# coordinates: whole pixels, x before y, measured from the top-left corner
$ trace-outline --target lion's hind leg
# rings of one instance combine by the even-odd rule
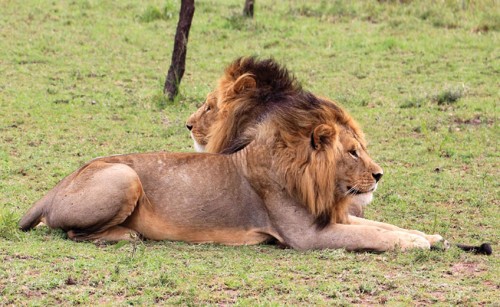
[[[136,172],[127,165],[119,163],[108,163],[101,161],[94,161],[79,171],[72,181],[60,188],[55,196],[49,211],[46,217],[48,225],[52,228],[60,228],[68,232],[68,237],[76,241],[101,239],[111,241],[130,240],[132,236],[137,236],[137,232],[129,228],[120,226],[134,211],[144,192],[139,178]]]

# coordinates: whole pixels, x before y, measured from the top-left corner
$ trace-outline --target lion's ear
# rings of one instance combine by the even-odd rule
[[[231,89],[232,90],[234,94],[239,94],[245,91],[245,90],[252,89],[256,88],[256,82],[253,76],[249,74],[245,74],[241,76],[234,82],[234,83]]]
[[[323,124],[319,124],[314,130],[311,135],[311,145],[314,150],[323,150],[330,146],[334,143],[337,132],[335,128],[329,125]]]

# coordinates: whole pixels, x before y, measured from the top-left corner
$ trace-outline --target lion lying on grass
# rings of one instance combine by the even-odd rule
[[[131,240],[139,236],[154,240],[179,240],[198,243],[213,242],[232,245],[255,244],[273,239],[286,246],[300,250],[332,248],[344,248],[350,251],[385,251],[395,249],[428,248],[443,238],[438,235],[427,235],[418,231],[402,229],[392,225],[347,216],[347,206],[352,203],[366,203],[370,201],[383,171],[367,154],[363,134],[352,118],[338,106],[299,89],[283,104],[277,105],[257,124],[243,133],[231,154],[175,153],[153,153],[122,155],[98,158],[89,162],[65,178],[30,208],[20,221],[20,228],[27,231],[43,221],[48,227],[64,229],[72,240]],[[218,105],[235,103],[256,89],[256,79],[245,73],[233,82],[219,84],[214,96]]]
[[[238,100],[222,101],[229,103],[217,104],[217,90],[208,94],[206,100],[202,106],[188,118],[186,125],[194,142],[196,152],[225,153],[234,153],[238,148],[238,143],[244,132],[258,124],[272,110],[274,105],[286,104],[287,100],[301,91],[301,86],[294,77],[290,75],[287,69],[271,59],[259,60],[253,57],[243,57],[234,61],[226,69],[219,81],[219,91],[225,89],[225,85],[234,83],[239,77],[245,74],[250,74],[255,80],[255,89],[251,91],[245,91],[246,96],[241,96]],[[359,217],[363,217],[364,206],[357,203],[349,204],[349,214]]]

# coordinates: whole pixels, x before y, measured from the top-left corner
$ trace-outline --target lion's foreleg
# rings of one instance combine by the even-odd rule
[[[405,232],[421,236],[427,239],[431,245],[433,245],[443,240],[442,236],[437,234],[431,235],[426,234],[423,232],[416,230],[412,230],[404,229],[394,225],[376,221],[366,219],[353,216],[349,215],[349,221],[351,225],[359,225],[372,226],[388,230],[394,231]]]
[[[425,249],[430,249],[430,242],[425,238],[419,235],[404,231],[386,229],[372,225],[335,224],[333,223],[324,228],[320,229],[314,224],[313,216],[304,208],[292,200],[288,200],[281,194],[270,194],[267,203],[266,203],[272,226],[279,235],[280,242],[295,249],[301,250],[322,249],[345,249],[349,251],[369,251],[382,252],[397,249],[406,250],[414,248]]]
[[[418,235],[406,232],[389,230],[380,228],[374,226],[335,224],[328,227],[316,235],[317,240],[316,243],[321,248],[344,248],[349,251],[369,251],[382,252],[397,249],[405,250],[417,248],[420,249],[429,249],[430,245],[429,241]]]

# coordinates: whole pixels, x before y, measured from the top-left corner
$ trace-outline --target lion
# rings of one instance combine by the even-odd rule
[[[187,120],[185,127],[189,130],[196,152],[225,153],[231,153],[237,150],[237,144],[244,131],[258,124],[272,108],[273,105],[286,103],[287,98],[301,91],[301,85],[293,75],[289,73],[286,67],[282,66],[272,59],[259,60],[255,57],[241,57],[232,62],[225,70],[224,74],[219,80],[219,91],[225,89],[227,85],[233,83],[241,76],[247,74],[252,75],[255,81],[255,90],[251,92],[247,91],[248,97],[241,99],[236,103],[217,105],[217,91],[209,93],[205,101]],[[364,217],[364,205],[354,203],[349,205],[349,213],[358,217]]]
[[[153,240],[178,240],[193,243],[216,243],[230,245],[256,244],[274,239],[283,245],[298,250],[325,249],[345,249],[349,251],[373,251],[380,252],[397,249],[427,249],[444,238],[439,235],[430,235],[414,230],[406,230],[392,225],[349,216],[346,207],[352,202],[363,203],[370,202],[384,171],[368,155],[363,134],[356,122],[340,107],[318,98],[307,91],[300,90],[287,100],[286,105],[276,105],[263,120],[243,133],[238,150],[230,154],[194,153],[169,153],[161,152],[119,155],[97,158],[84,165],[66,177],[31,207],[19,222],[20,229],[26,231],[43,221],[48,227],[62,229],[72,241],[97,240],[115,241],[141,238]],[[255,91],[256,80],[247,73],[230,84],[219,85],[216,97],[218,105],[236,103],[250,91]]]

